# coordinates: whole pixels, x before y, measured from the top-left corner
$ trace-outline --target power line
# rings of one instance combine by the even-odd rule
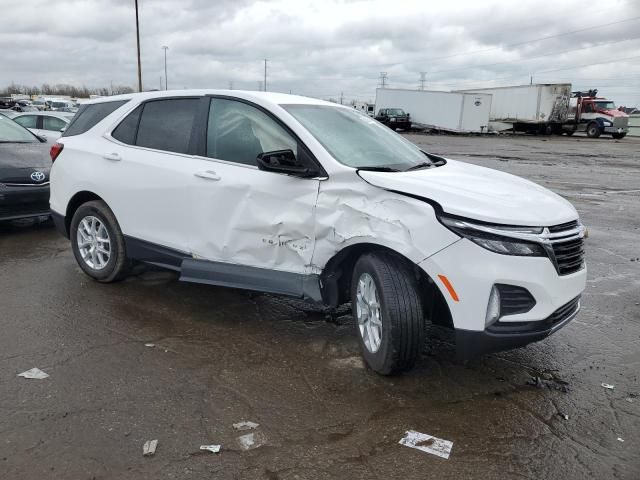
[[[450,55],[440,57],[436,57],[428,60],[430,62],[436,60],[452,58],[458,56],[469,55],[506,48],[509,48],[545,40],[564,36],[600,28],[638,20],[640,17],[634,17],[632,18],[593,26],[580,29],[547,36],[509,44],[468,52],[462,52]]]
[[[576,48],[557,52],[552,52],[545,54],[535,56],[511,61],[497,62],[489,64],[484,64],[441,70],[430,72],[432,74],[442,73],[447,72],[473,69],[507,64],[511,64],[517,62],[523,62],[546,57],[564,54],[581,50],[585,50],[629,41],[638,40],[640,37],[634,37],[610,42],[604,42],[599,44]]]

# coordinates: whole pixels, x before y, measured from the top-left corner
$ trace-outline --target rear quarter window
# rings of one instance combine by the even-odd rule
[[[86,132],[121,106],[128,102],[128,100],[123,100],[119,101],[105,102],[81,106],[62,136],[67,137],[81,134]]]

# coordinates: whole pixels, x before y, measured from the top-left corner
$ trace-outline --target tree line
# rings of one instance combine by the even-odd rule
[[[131,87],[122,85],[112,85],[109,87],[93,88],[89,88],[85,86],[79,87],[67,84],[49,84],[45,83],[40,86],[29,86],[12,83],[0,91],[0,96],[7,96],[12,94],[41,95],[55,96],[55,95],[79,98],[87,98],[91,95],[99,95],[104,96],[131,93],[135,92]]]

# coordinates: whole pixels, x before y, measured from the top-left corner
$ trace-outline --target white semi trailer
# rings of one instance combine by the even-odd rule
[[[382,109],[399,108],[410,114],[412,124],[424,127],[447,131],[463,133],[480,133],[488,131],[489,117],[492,99],[490,94],[478,93],[455,93],[451,92],[378,88],[376,92],[375,110],[376,114]]]
[[[463,93],[492,94],[490,118],[490,129],[497,131],[511,129],[517,131],[545,133],[549,134],[560,130],[562,125],[568,122],[571,93],[571,84],[564,83],[560,84],[540,84],[464,90],[457,91]]]

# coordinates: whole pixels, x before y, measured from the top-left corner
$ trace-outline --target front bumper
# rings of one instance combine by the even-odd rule
[[[576,317],[580,309],[580,297],[577,297],[559,309],[546,319],[542,321],[532,322],[510,322],[505,325],[498,322],[483,331],[475,331],[456,329],[455,333],[457,358],[461,361],[466,361],[488,353],[512,349],[524,346],[530,343],[542,340],[566,325]]]
[[[49,185],[31,185],[19,186],[0,184],[0,221],[12,220],[46,215],[50,215],[49,204],[49,200],[50,192]]]
[[[463,357],[472,357],[482,352],[512,348],[543,339],[566,323],[550,324],[548,320],[581,295],[586,286],[587,271],[585,267],[573,273],[560,276],[549,258],[500,255],[489,251],[464,238],[421,262],[419,266],[436,282],[449,308],[458,343],[458,349]],[[502,316],[497,324],[485,328],[485,318],[491,290],[496,283],[526,288],[535,301],[535,305],[526,312]],[[456,293],[457,301],[438,277],[444,275]]]
[[[607,133],[617,133],[621,134],[624,133],[628,133],[628,127],[620,127],[611,126],[607,127],[604,127],[604,132]]]

